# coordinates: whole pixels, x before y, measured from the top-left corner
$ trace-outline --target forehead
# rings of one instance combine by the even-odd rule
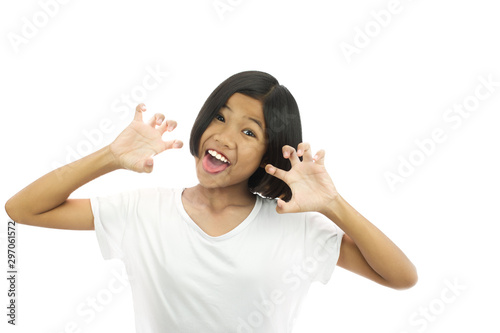
[[[245,95],[240,93],[235,93],[227,100],[226,105],[233,111],[241,114],[246,117],[251,118],[258,120],[263,124],[265,123],[264,120],[263,108],[262,103],[258,100]]]

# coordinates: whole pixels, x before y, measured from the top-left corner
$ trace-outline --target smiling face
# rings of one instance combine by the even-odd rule
[[[240,186],[246,189],[248,180],[261,164],[262,159],[266,151],[266,143],[265,122],[261,102],[248,96],[236,92],[227,101],[224,107],[220,109],[201,137],[198,157],[195,157],[197,175],[201,185],[208,188],[219,188],[231,186]]]

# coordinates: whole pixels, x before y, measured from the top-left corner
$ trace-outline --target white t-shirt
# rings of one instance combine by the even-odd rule
[[[209,236],[186,213],[181,201],[182,189],[152,188],[136,190],[111,196],[91,198],[96,234],[102,254],[105,259],[117,258],[123,260],[129,277],[134,303],[136,330],[140,333],[161,332],[210,333],[290,332],[302,301],[312,281],[328,282],[338,260],[343,231],[320,213],[277,214],[276,209],[276,200],[265,199],[257,195],[255,206],[247,218],[230,232],[217,237]]]

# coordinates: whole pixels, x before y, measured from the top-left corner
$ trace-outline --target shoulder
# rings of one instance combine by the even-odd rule
[[[152,187],[148,188],[140,188],[129,190],[121,193],[123,195],[138,196],[142,198],[152,197],[159,196],[174,197],[177,193],[181,193],[183,189],[179,188],[175,188],[155,187]]]
[[[132,189],[120,192],[110,193],[97,196],[91,198],[91,202],[112,203],[128,205],[133,205],[134,203],[141,204],[152,204],[162,202],[170,201],[174,202],[177,194],[181,193],[182,189],[157,187],[150,188],[140,188]]]
[[[307,213],[297,213],[281,214],[276,211],[277,204],[277,200],[275,199],[258,196],[258,200],[260,200],[261,204],[259,215],[260,217],[265,219],[268,223],[272,222],[278,224],[285,224],[289,226],[300,224],[304,224],[307,218]]]
[[[315,212],[307,212],[291,213],[281,214],[276,211],[277,203],[277,199],[267,198],[257,195],[258,199],[261,203],[261,211],[266,214],[274,218],[279,219],[287,219],[285,220],[297,219],[305,222],[311,220],[316,221],[320,223],[319,221],[326,220],[330,221],[323,215],[319,213]]]
[[[339,233],[343,232],[335,225],[336,224],[319,212],[308,212],[294,213],[280,214],[276,211],[277,201],[276,199],[265,198],[258,196],[262,204],[260,217],[266,217],[266,219],[277,223],[284,223],[290,225],[298,226],[305,229],[304,231],[310,230],[309,232],[313,230],[320,232]]]
[[[137,196],[138,199],[142,202],[146,202],[158,204],[163,203],[175,203],[177,199],[181,196],[183,189],[181,188],[174,188],[156,187],[151,188],[141,188],[133,191],[133,195]]]

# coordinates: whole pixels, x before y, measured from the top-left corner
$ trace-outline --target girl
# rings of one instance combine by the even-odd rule
[[[149,173],[153,170],[153,156],[166,150],[182,148],[183,142],[176,140],[164,142],[161,134],[175,129],[177,123],[158,113],[146,123],[142,120],[143,104],[137,105],[134,120],[111,144],[81,159],[48,173],[13,196],[5,205],[7,213],[15,222],[51,228],[95,230],[103,257],[123,259],[131,285],[138,332],[290,332],[301,303],[313,281],[328,282],[336,264],[388,287],[402,289],[412,287],[418,281],[415,267],[396,245],[345,201],[337,191],[324,165],[325,152],[321,150],[313,155],[309,144],[302,142],[299,111],[293,96],[268,73],[248,71],[233,75],[217,87],[204,104],[193,126],[190,139],[190,152],[194,156],[199,184],[190,188],[163,188],[141,189],[111,196],[86,199],[68,199],[75,189],[100,176],[120,168]]]

